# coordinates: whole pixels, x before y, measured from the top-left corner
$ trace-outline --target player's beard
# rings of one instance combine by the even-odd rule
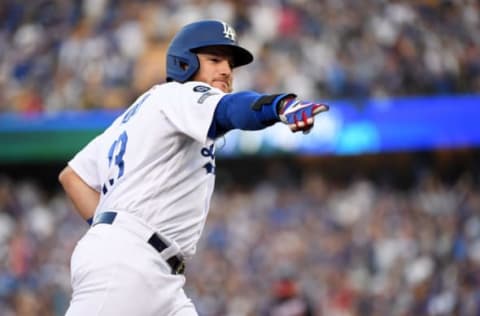
[[[218,79],[214,79],[216,80],[213,80],[211,85],[214,87],[219,89],[226,93],[228,93],[232,92],[232,84],[231,80]]]

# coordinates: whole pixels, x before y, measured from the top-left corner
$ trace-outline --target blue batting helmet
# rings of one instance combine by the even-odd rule
[[[167,81],[173,81],[184,82],[194,75],[199,68],[199,62],[195,52],[196,49],[212,46],[226,46],[230,48],[232,52],[233,62],[233,67],[241,66],[249,63],[253,61],[253,56],[249,51],[237,45],[235,30],[225,22],[216,20],[204,20],[186,25],[177,33],[170,43],[167,53],[166,61],[167,75]]]

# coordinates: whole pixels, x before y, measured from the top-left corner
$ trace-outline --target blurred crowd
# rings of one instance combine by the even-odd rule
[[[62,110],[124,107],[152,85],[164,81],[165,71],[164,59],[169,40],[182,25],[198,19],[213,18],[225,20],[236,28],[240,43],[252,51],[256,58],[253,64],[236,70],[235,89],[252,89],[262,92],[292,91],[305,98],[349,98],[360,102],[366,98],[426,94],[480,93],[480,2],[476,0],[365,1],[345,0],[241,0],[219,1],[195,0],[35,0],[0,0],[0,112],[36,113]],[[424,173],[407,189],[361,177],[344,183],[330,180],[316,170],[306,170],[292,178],[287,171],[277,171],[246,189],[233,183],[217,186],[207,224],[196,255],[187,265],[187,291],[203,316],[304,315],[339,316],[430,315],[480,315],[480,192],[478,175],[466,174],[451,182],[444,181],[434,174]],[[47,189],[33,179],[13,179],[0,174],[0,316],[63,315],[70,300],[69,259],[77,241],[88,228],[75,212],[61,190]]]
[[[431,172],[422,172],[409,188],[400,188],[389,182],[360,177],[346,181],[329,179],[313,168],[294,175],[288,165],[273,165],[264,179],[251,186],[225,181],[217,186],[208,220],[197,253],[187,264],[187,282],[186,291],[195,303],[201,316],[291,316],[306,315],[351,316],[357,315],[380,316],[400,316],[413,315],[444,316],[449,315],[468,316],[480,314],[480,195],[478,174],[467,173],[447,182]],[[75,243],[88,227],[73,210],[65,195],[58,190],[47,190],[33,180],[13,180],[3,175],[0,181],[0,314],[5,316],[62,315],[68,306],[71,290],[69,280],[69,259]]]
[[[417,94],[480,93],[480,3],[476,0],[445,0],[395,1],[377,0],[360,1],[352,0],[231,0],[227,1],[191,0],[35,0],[5,0],[0,2],[0,112],[46,112],[65,109],[117,108],[126,106],[144,90],[157,83],[163,82],[165,77],[164,57],[169,40],[182,25],[198,19],[211,18],[226,20],[236,28],[240,43],[252,51],[256,58],[254,64],[237,70],[235,89],[252,89],[262,92],[292,91],[305,98],[347,98],[361,101],[369,97],[384,97]]]

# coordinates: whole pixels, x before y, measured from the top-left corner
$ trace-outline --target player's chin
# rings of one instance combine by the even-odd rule
[[[217,88],[226,93],[228,93],[232,92],[232,87],[228,83],[221,81],[214,81],[211,85],[216,88]]]

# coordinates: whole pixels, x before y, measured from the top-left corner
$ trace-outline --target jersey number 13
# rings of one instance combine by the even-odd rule
[[[103,194],[107,193],[109,188],[113,186],[117,180],[123,176],[125,168],[124,156],[126,149],[128,138],[126,131],[124,131],[113,143],[110,148],[108,154],[108,163],[110,170],[109,174],[109,178],[107,182],[103,184],[102,189]]]

